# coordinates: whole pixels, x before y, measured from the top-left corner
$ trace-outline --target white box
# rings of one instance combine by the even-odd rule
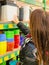
[[[30,7],[28,6],[23,6],[23,13],[24,11],[23,16],[23,20],[25,21],[29,21],[30,17]]]
[[[4,21],[2,22],[7,21],[12,21],[15,14],[16,16],[17,14],[17,7],[15,6],[7,5],[3,5],[1,8],[1,21]]]

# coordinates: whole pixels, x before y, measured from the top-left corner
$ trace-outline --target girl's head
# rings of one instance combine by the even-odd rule
[[[38,52],[40,60],[43,60],[46,64],[47,65],[48,65],[47,62],[48,64],[49,58],[48,59],[49,53],[49,13],[46,12],[42,10],[38,9],[34,10],[31,14],[30,19],[30,28],[32,36],[33,41],[38,50]]]

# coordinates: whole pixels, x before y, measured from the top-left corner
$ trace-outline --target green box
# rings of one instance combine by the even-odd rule
[[[14,31],[6,31],[5,34],[6,34],[6,38],[14,38]]]
[[[14,34],[17,35],[21,34],[20,33],[20,31],[21,30],[18,29],[14,30]]]

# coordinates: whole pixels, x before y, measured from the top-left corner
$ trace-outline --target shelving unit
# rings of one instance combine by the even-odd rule
[[[19,27],[15,26],[17,25],[12,22],[8,23],[10,22],[2,23],[4,22],[0,22],[0,30],[4,30],[11,29],[15,29]]]
[[[0,57],[0,63],[4,63],[2,62],[7,61],[19,55],[19,53],[20,47],[16,49],[15,49],[12,51],[10,51],[5,54],[1,56]],[[8,22],[6,23],[0,22],[0,30],[11,30],[19,28],[16,26],[17,25],[11,22],[10,23]]]
[[[19,55],[20,47],[19,45],[19,48],[13,49],[13,51],[9,51],[2,55],[0,55],[0,64],[5,62],[11,59],[13,59],[13,58],[18,56]],[[0,31],[12,30],[16,29],[17,31],[18,27],[16,26],[17,25],[12,22],[4,22],[6,23],[0,22]]]
[[[12,51],[8,52],[5,54],[1,56],[0,57],[0,63],[4,63],[2,62],[7,61],[19,55],[19,53],[20,47],[16,49],[15,49]]]

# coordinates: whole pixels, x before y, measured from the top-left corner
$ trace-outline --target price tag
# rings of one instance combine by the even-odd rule
[[[4,62],[5,61],[9,60],[8,56],[5,56],[4,58]]]
[[[13,52],[11,55],[11,58],[15,57],[15,54]]]
[[[8,24],[9,28],[13,28],[13,24],[9,24],[9,26]]]
[[[3,24],[0,24],[0,29],[4,29]]]
[[[1,57],[0,59],[0,63],[2,63],[3,62]]]

